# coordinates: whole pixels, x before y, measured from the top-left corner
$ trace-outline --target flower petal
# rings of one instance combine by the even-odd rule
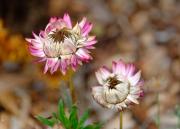
[[[82,31],[82,35],[85,36],[87,36],[91,30],[93,26],[91,23],[87,23],[84,27]]]
[[[92,59],[92,58],[88,53],[90,52],[88,50],[81,48],[77,50],[76,55],[82,59],[84,61],[86,61]]]
[[[53,74],[56,70],[57,72],[57,70],[59,66],[60,60],[59,62],[58,58],[54,58],[56,59],[53,59],[53,64],[52,62],[50,73]]]
[[[93,45],[97,43],[97,40],[93,40],[91,41],[87,41],[85,46],[89,46]]]
[[[125,68],[126,68],[124,63],[120,60],[121,61],[115,62],[113,62],[113,73],[117,74],[118,76],[118,74],[123,75],[125,75]]]
[[[34,56],[41,57],[45,57],[45,55],[43,51],[41,50],[35,49],[31,47],[29,47],[29,49],[30,53]]]
[[[82,29],[86,23],[87,20],[84,16],[83,18],[79,24],[79,25]]]
[[[67,13],[65,14],[64,15],[63,20],[66,22],[68,27],[71,28],[72,28],[72,25],[70,17]]]
[[[74,55],[72,55],[70,62],[71,66],[74,71],[77,69],[78,63],[78,58]]]
[[[111,74],[109,70],[107,69],[109,68],[107,68],[105,66],[101,67],[95,74],[96,74],[96,77],[98,81],[102,86],[110,75]]]
[[[126,76],[128,76],[129,77],[133,75],[135,70],[135,66],[132,64],[127,64],[126,67]]]
[[[93,87],[92,90],[92,94],[94,99],[100,104],[105,107],[108,105],[104,99],[103,96],[103,87],[99,86],[95,86],[97,87]]]
[[[110,75],[111,74],[109,70],[106,66],[104,66],[100,68],[100,71],[103,79],[106,80]]]
[[[60,63],[60,69],[64,76],[67,70],[67,61],[64,59],[65,60],[61,60]]]
[[[131,101],[136,104],[139,104],[138,100],[136,99],[130,95],[128,95],[127,98],[128,99]]]
[[[138,85],[136,84],[139,82],[141,75],[141,71],[139,71],[133,76],[128,78],[129,81],[132,86]]]
[[[47,60],[44,68],[44,74],[47,73],[49,66],[48,68]]]
[[[99,84],[103,85],[104,83],[104,81],[101,75],[100,71],[96,71],[98,72],[95,72],[96,77],[99,83]]]
[[[57,17],[51,17],[49,21],[50,23],[55,22],[57,21]]]

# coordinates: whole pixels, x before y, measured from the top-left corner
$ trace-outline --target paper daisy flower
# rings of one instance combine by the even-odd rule
[[[50,72],[53,73],[59,69],[64,75],[66,72],[68,67],[71,66],[73,70],[76,70],[78,66],[82,64],[82,62],[87,62],[92,59],[89,49],[94,49],[93,45],[97,42],[95,38],[95,36],[89,36],[89,32],[90,32],[92,28],[92,23],[88,22],[86,18],[83,18],[78,24],[77,22],[75,26],[72,26],[72,23],[70,18],[68,14],[64,14],[63,18],[51,18],[44,31],[41,31],[37,36],[34,32],[33,34],[34,38],[29,39],[31,38],[26,39],[29,43],[29,47],[30,53],[34,56],[38,57],[40,62],[45,62],[44,74],[45,73],[50,69]]]
[[[143,93],[142,86],[141,73],[140,71],[136,72],[136,69],[134,65],[132,64],[127,64],[123,63],[121,60],[117,62],[113,62],[112,69],[112,71],[111,71],[106,67],[104,66],[97,71],[96,74],[97,79],[100,85],[101,86],[96,86],[92,88],[92,93],[95,100],[100,104],[105,107],[113,109],[122,110],[123,108],[127,108],[130,103],[132,103],[139,104],[138,99],[142,94]]]

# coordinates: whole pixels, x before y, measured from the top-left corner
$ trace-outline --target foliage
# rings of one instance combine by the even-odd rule
[[[175,111],[175,115],[176,115],[178,119],[177,128],[180,128],[180,105],[177,105]]]
[[[63,101],[61,99],[58,104],[58,109],[57,113],[53,113],[51,118],[50,119],[42,117],[43,116],[37,116],[37,119],[42,123],[45,125],[52,127],[53,127],[58,124],[62,125],[64,129],[100,129],[102,126],[102,124],[98,123],[86,125],[85,123],[89,116],[89,112],[88,110],[85,112],[83,114],[79,119],[78,116],[78,110],[76,106],[74,105],[71,106],[69,112],[70,113],[66,113]],[[70,115],[67,115],[68,114]]]

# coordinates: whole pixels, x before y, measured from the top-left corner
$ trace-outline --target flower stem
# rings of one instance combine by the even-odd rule
[[[157,94],[157,107],[158,105],[157,109],[158,107],[157,112],[157,128],[160,129],[160,106],[159,95],[159,91]]]
[[[70,73],[68,76],[68,83],[70,91],[71,96],[73,103],[76,103],[76,97],[75,88],[73,83],[72,76]]]
[[[123,129],[123,112],[121,110],[119,115],[120,115],[119,119],[120,117],[120,125],[119,129]]]
[[[180,118],[178,116],[177,121],[177,129],[179,129],[180,127]]]

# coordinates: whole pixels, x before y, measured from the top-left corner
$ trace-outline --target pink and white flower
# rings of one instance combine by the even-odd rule
[[[136,72],[136,69],[134,65],[132,64],[126,64],[120,60],[121,61],[113,62],[111,71],[105,66],[101,67],[96,73],[96,76],[98,81],[100,85],[92,88],[92,93],[95,100],[104,107],[113,109],[122,110],[123,108],[127,108],[129,104],[133,103],[138,104],[138,98],[142,95],[143,91],[142,89],[143,81],[139,78],[141,78],[141,71]]]
[[[68,14],[64,14],[63,18],[51,18],[45,29],[38,34],[40,35],[35,35],[37,34],[33,33],[34,38],[29,38],[25,39],[30,43],[28,44],[30,52],[33,56],[39,57],[38,58],[40,62],[45,62],[44,74],[45,73],[50,69],[50,72],[53,73],[59,69],[64,74],[65,74],[69,66],[71,66],[73,70],[76,70],[78,66],[82,64],[82,62],[87,62],[92,59],[89,49],[94,49],[94,45],[97,42],[95,36],[89,36],[89,32],[90,32],[92,28],[92,23],[88,22],[86,18],[83,18],[78,24],[77,22],[75,26],[72,26],[72,23],[69,15]]]

